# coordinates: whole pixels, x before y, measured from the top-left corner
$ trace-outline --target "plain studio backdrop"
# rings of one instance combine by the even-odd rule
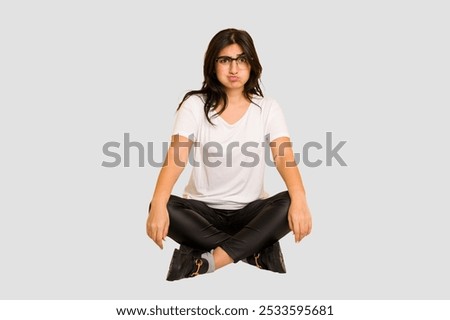
[[[11,1],[0,4],[0,99],[1,107],[0,298],[7,299],[450,299],[450,288],[448,183],[449,179],[448,117],[450,80],[449,9],[446,1],[310,1],[306,2],[222,1],[90,1]],[[239,263],[207,275],[171,283],[164,281],[175,244],[168,238],[162,251],[145,234],[146,213],[160,167],[148,165],[148,154],[161,162],[163,144],[170,138],[176,107],[186,91],[201,87],[203,56],[210,38],[220,30],[230,27],[245,29],[252,35],[263,67],[262,85],[265,95],[277,99],[286,116],[295,151],[301,155],[307,142],[321,143],[323,149],[310,149],[309,161],[323,160],[316,168],[300,163],[314,224],[312,234],[296,246],[291,233],[281,240],[288,272],[284,276]],[[332,135],[332,146],[346,140],[339,152],[347,167],[335,160],[326,165],[326,132]],[[274,168],[266,168],[266,189],[271,195],[284,189],[284,184]],[[121,164],[110,169],[101,164],[115,160],[104,153],[103,146],[109,142],[121,143],[114,151],[121,156]],[[140,167],[137,147],[130,148],[126,167],[125,137],[145,146],[145,165]],[[180,195],[191,171],[188,166],[173,191]]]

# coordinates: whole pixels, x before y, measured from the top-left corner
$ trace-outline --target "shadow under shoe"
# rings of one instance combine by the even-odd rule
[[[267,270],[279,273],[286,273],[286,269],[283,256],[279,242],[278,241],[272,245],[265,248],[259,252],[250,256],[245,259],[247,263],[257,267],[261,269]]]
[[[174,251],[167,276],[166,280],[171,281],[194,277],[200,274],[206,273],[208,269],[208,261],[205,259],[200,257],[200,255],[194,254],[191,252],[183,252],[175,248]]]

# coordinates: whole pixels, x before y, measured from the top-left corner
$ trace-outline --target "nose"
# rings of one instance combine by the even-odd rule
[[[236,74],[238,71],[238,64],[236,60],[232,60],[229,67],[229,73],[232,74]]]

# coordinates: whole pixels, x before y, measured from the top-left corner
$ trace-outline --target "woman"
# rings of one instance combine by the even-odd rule
[[[187,92],[178,108],[170,147],[156,184],[147,219],[147,234],[162,250],[164,238],[168,236],[180,244],[180,249],[175,249],[166,279],[172,281],[215,271],[233,262],[243,261],[263,269],[281,273],[286,273],[282,254],[278,241],[291,230],[297,243],[311,232],[312,223],[301,176],[295,163],[288,132],[282,110],[275,100],[264,97],[259,84],[262,69],[251,37],[245,30],[227,29],[219,32],[212,38],[205,54],[204,65],[204,81],[201,89]],[[263,187],[265,160],[265,148],[269,144],[275,166],[286,184],[288,190],[269,197]],[[182,198],[171,194],[173,187],[188,161],[191,149],[193,149],[192,173]]]

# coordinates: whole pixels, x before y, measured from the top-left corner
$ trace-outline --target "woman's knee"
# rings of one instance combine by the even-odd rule
[[[273,196],[273,202],[277,202],[278,203],[286,205],[284,206],[289,206],[291,202],[291,199],[288,191],[283,191]]]

